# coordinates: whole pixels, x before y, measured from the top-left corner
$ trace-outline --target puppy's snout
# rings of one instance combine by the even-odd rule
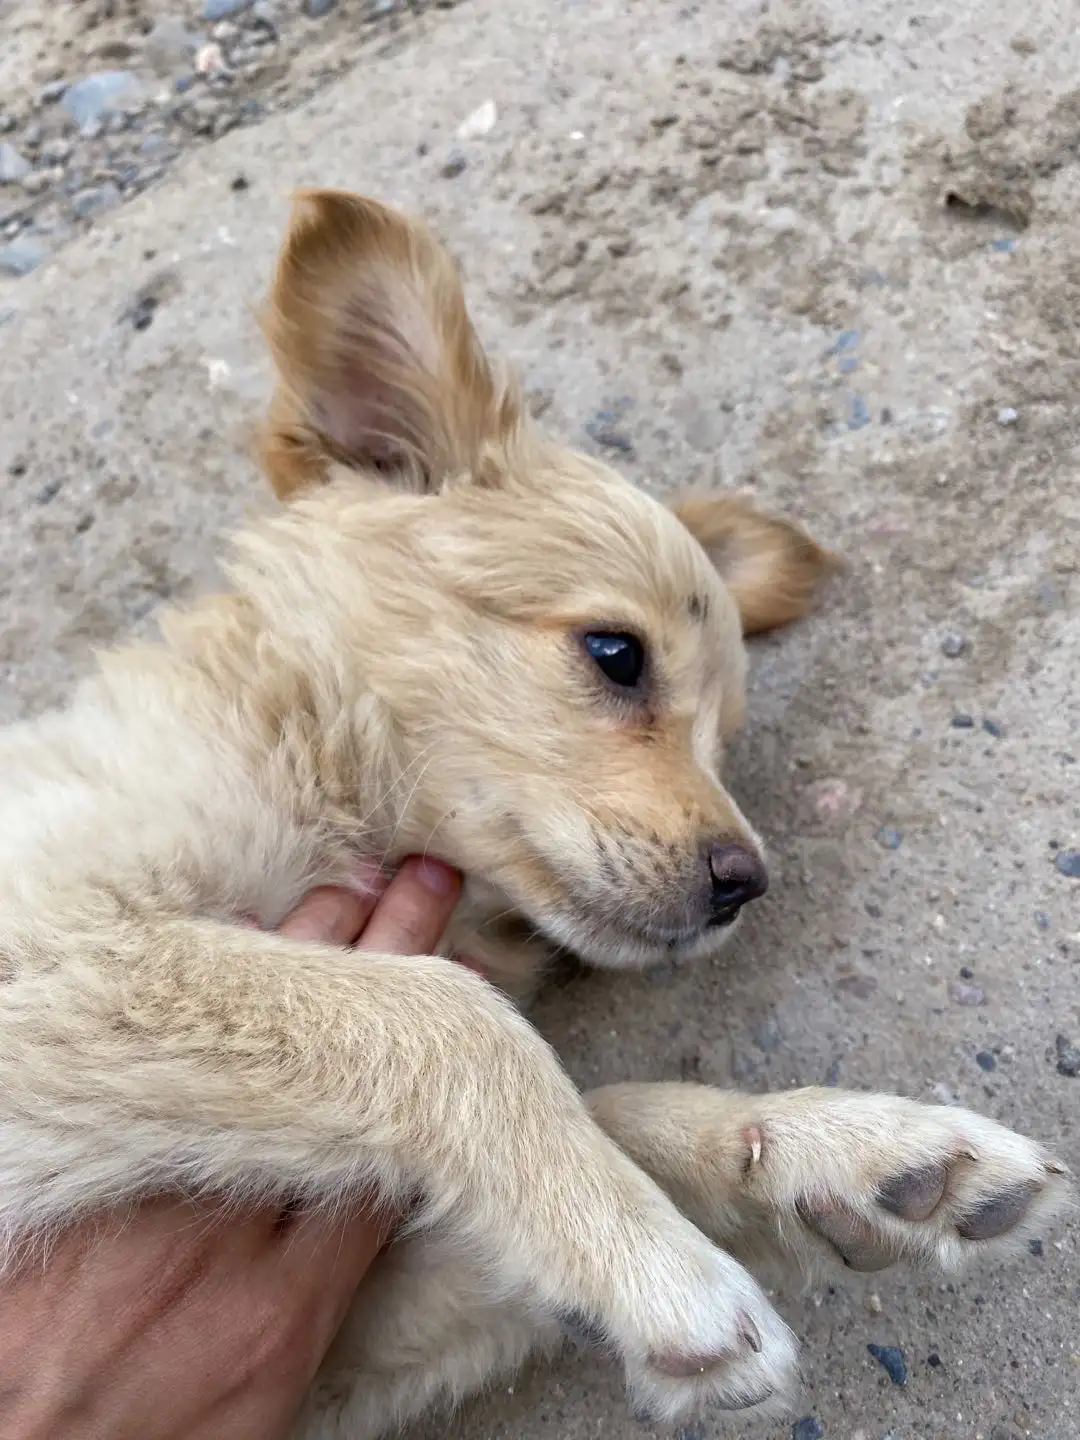
[[[737,843],[719,843],[712,846],[709,852],[709,866],[711,878],[711,924],[718,925],[730,922],[744,904],[765,894],[768,886],[768,875],[762,859],[754,852]]]

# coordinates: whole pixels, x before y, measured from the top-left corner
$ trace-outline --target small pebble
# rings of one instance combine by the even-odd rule
[[[1042,1258],[1044,1255],[1044,1247],[1041,1239],[1031,1239],[1028,1243],[1028,1249],[1030,1254],[1036,1258]]]
[[[985,1003],[985,991],[981,986],[970,984],[960,980],[952,980],[949,985],[950,998],[958,1005],[970,1007],[978,1007]]]
[[[705,1428],[702,1422],[698,1421],[688,1426],[676,1430],[674,1440],[706,1440],[706,1433]]]
[[[159,304],[159,299],[155,295],[145,294],[138,297],[134,303],[129,307],[122,318],[129,320],[135,330],[141,332],[151,327]]]
[[[72,144],[63,137],[55,137],[43,145],[41,149],[41,159],[50,164],[63,164],[70,158],[72,151]]]
[[[590,439],[603,448],[629,455],[633,454],[634,448],[632,439],[613,424],[611,420],[598,416],[586,423],[585,430]]]
[[[1004,730],[1000,723],[986,716],[982,721],[982,729],[993,738],[998,739],[1003,738],[1004,734]]]
[[[230,189],[234,192],[239,193],[245,191],[249,188],[250,183],[247,177],[243,173],[235,175],[230,184]]]
[[[28,237],[20,237],[0,247],[0,276],[17,277],[25,276],[38,267],[47,257],[48,252],[40,243]]]
[[[836,982],[836,989],[842,993],[850,994],[859,999],[869,999],[875,994],[878,988],[878,980],[871,975],[857,974],[850,974],[839,977]]]
[[[44,484],[34,496],[34,502],[40,506],[48,505],[60,491],[63,482],[58,478],[53,478]]]
[[[61,79],[57,79],[46,83],[40,91],[40,100],[43,105],[53,104],[61,98],[67,86],[67,82]]]
[[[133,73],[126,71],[103,71],[89,76],[65,89],[61,103],[78,129],[102,123],[104,117],[139,101],[143,93],[142,84]]]
[[[72,210],[78,219],[90,219],[102,214],[119,203],[121,197],[118,187],[110,181],[99,186],[90,187],[79,192],[72,198]]]
[[[202,11],[202,19],[209,23],[216,23],[230,18],[246,9],[250,0],[204,0]]]
[[[200,75],[208,76],[220,74],[227,70],[224,53],[220,45],[214,42],[202,45],[197,51],[194,60],[196,72]],[[214,98],[210,96],[204,96],[201,103]]]
[[[1045,912],[1039,911],[1034,912],[1034,918],[1037,928],[1042,931],[1049,930],[1051,922],[1049,915]]]
[[[310,19],[320,19],[326,16],[336,5],[336,0],[304,0],[304,12]]]
[[[885,1370],[894,1385],[903,1386],[907,1385],[908,1373],[904,1353],[899,1347],[891,1346],[882,1346],[871,1343],[867,1345],[867,1350],[871,1355]]]
[[[161,76],[170,75],[181,67],[195,50],[196,41],[182,21],[175,19],[164,19],[153,27],[144,41],[144,54],[155,72]]]
[[[48,188],[51,178],[51,172],[42,170],[35,170],[26,174],[22,182],[22,188],[27,195],[37,195],[42,193]]]
[[[877,834],[878,843],[884,848],[890,850],[898,850],[903,842],[903,833],[898,829],[886,826],[881,828]]]
[[[1067,850],[1057,852],[1054,862],[1056,869],[1063,875],[1069,878],[1080,879],[1080,850]]]
[[[997,1062],[995,1057],[990,1051],[982,1050],[976,1053],[975,1058],[976,1062],[984,1072],[991,1072],[995,1070],[997,1066]]]
[[[751,1032],[751,1036],[756,1047],[766,1053],[775,1053],[783,1043],[783,1034],[778,1017],[774,1011],[770,1010],[753,1025]]]
[[[958,973],[962,979],[969,980],[973,978],[974,973],[968,966],[961,966]]]
[[[958,658],[967,650],[968,643],[965,637],[955,632],[949,632],[942,639],[940,646],[942,654],[947,658]]]
[[[853,329],[840,332],[834,342],[825,352],[826,356],[837,356],[855,349],[858,345],[860,337],[860,331]]]
[[[443,178],[448,179],[458,177],[467,167],[467,161],[465,156],[458,152],[453,152],[444,163],[440,172]]]
[[[812,1416],[806,1416],[796,1421],[792,1428],[792,1440],[821,1440],[825,1433],[824,1428],[819,1420]]]
[[[1010,426],[1016,424],[1019,418],[1017,410],[1011,407],[1002,407],[997,414],[997,420],[999,425],[1004,426]]]
[[[1061,1075],[1070,1078],[1080,1078],[1080,1049],[1075,1045],[1063,1034],[1059,1034],[1055,1039],[1056,1065],[1057,1072]]]
[[[375,20],[389,16],[397,7],[397,0],[370,0],[366,12],[366,19]]]
[[[863,428],[871,423],[871,416],[865,399],[861,394],[855,393],[851,397],[847,422],[848,429],[854,431]]]
[[[974,720],[973,716],[967,713],[957,713],[952,716],[950,723],[952,728],[957,729],[970,729],[974,728]]]
[[[488,99],[472,112],[460,125],[457,132],[458,138],[464,140],[485,137],[493,131],[497,122],[498,114],[495,100]]]
[[[843,821],[848,819],[859,806],[863,793],[835,776],[811,783],[807,792],[817,816],[826,821]]]
[[[1039,608],[1045,612],[1049,612],[1059,608],[1061,601],[1061,596],[1057,586],[1051,581],[1047,580],[1040,583],[1036,589],[1036,601]]]
[[[927,1357],[927,1363],[932,1369],[936,1369],[940,1367],[942,1363],[939,1353],[935,1351],[931,1351]]]
[[[9,185],[16,184],[24,180],[31,170],[31,163],[12,145],[5,142],[0,144],[0,185]]]

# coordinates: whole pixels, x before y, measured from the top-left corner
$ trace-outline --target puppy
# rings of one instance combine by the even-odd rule
[[[559,1343],[566,1325],[586,1326],[621,1360],[635,1402],[660,1417],[767,1404],[791,1388],[797,1347],[743,1260],[764,1255],[803,1265],[829,1253],[865,1270],[904,1260],[947,1268],[1013,1239],[1061,1199],[1064,1171],[1031,1142],[968,1112],[823,1089],[755,1098],[685,1085],[615,1086],[581,1097],[518,1008],[554,946],[614,968],[713,953],[767,882],[759,840],[720,780],[721,747],[743,718],[744,634],[792,621],[806,610],[829,560],[798,528],[721,497],[664,508],[597,462],[546,443],[531,432],[514,385],[497,378],[474,336],[453,264],[423,228],[365,199],[325,191],[301,196],[276,274],[266,328],[281,378],[264,440],[265,465],[284,510],[238,539],[228,594],[165,615],[162,642],[111,652],[65,710],[5,731],[0,742],[0,1245],[10,1267],[78,1217],[158,1191],[209,1192],[272,1205],[346,1206],[374,1192],[413,1208],[410,1231],[381,1260],[312,1390],[298,1436],[368,1440]],[[412,850],[435,852],[469,877],[446,947],[477,958],[487,979],[444,958],[357,955],[268,933],[310,886],[348,882],[359,856],[391,864]]]

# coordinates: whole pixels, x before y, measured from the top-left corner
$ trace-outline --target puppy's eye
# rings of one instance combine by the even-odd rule
[[[617,632],[597,632],[587,632],[584,637],[585,649],[604,675],[612,684],[624,689],[633,689],[639,683],[645,664],[645,654],[643,644],[632,634]]]

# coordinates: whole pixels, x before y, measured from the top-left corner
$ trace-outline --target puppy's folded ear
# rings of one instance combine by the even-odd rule
[[[470,322],[459,277],[451,258],[423,225],[373,201],[341,191],[312,190],[299,193],[278,263],[263,324],[280,378],[262,438],[261,458],[276,493],[282,498],[326,478],[332,461],[365,470],[414,489],[436,489],[447,476],[476,470],[492,441],[506,442],[521,420],[516,392],[497,384]]]
[[[705,495],[679,498],[671,508],[709,555],[736,602],[742,618],[745,635],[764,632],[787,624],[807,614],[826,576],[842,567],[838,558],[822,548],[793,522],[761,513],[743,498]]]

